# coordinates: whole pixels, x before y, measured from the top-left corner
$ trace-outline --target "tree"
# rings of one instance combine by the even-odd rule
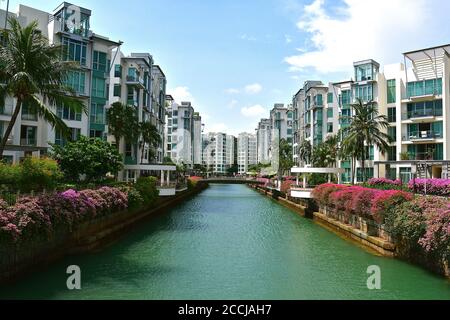
[[[124,104],[120,102],[114,102],[111,106],[107,111],[106,117],[109,131],[115,138],[117,148],[120,149],[120,142],[123,137],[126,143],[130,143],[135,142],[139,138],[140,130],[139,122],[138,117],[136,113],[136,109],[132,106]]]
[[[291,169],[294,165],[293,159],[292,148],[291,144],[288,143],[286,139],[282,139],[280,140],[279,159],[279,171],[283,174],[284,174]]]
[[[141,137],[142,135],[143,147],[144,149],[145,145],[146,144],[147,144],[152,148],[157,148],[159,144],[160,144],[162,140],[160,135],[157,129],[154,125],[149,122],[141,122],[139,126]],[[149,159],[156,157],[154,153],[153,155],[151,148],[149,152],[150,152]],[[142,150],[141,161],[142,162],[143,162],[144,154],[144,150]]]
[[[354,115],[352,116],[350,125],[347,129],[343,140],[344,150],[351,151],[353,156],[357,155],[361,157],[361,165],[363,182],[366,180],[365,167],[365,160],[368,156],[368,152],[367,148],[371,146],[376,146],[380,152],[384,154],[388,150],[391,139],[384,131],[389,125],[387,117],[383,115],[379,115],[378,109],[375,102],[371,101],[364,103],[361,99],[357,99],[356,103],[351,105],[354,111]]]
[[[62,54],[64,50],[59,46],[50,46],[48,41],[38,29],[37,20],[24,27],[21,26],[16,18],[10,16],[8,20],[12,30],[4,31],[5,39],[5,44],[0,46],[0,107],[4,107],[6,97],[9,96],[15,99],[16,103],[10,120],[0,143],[0,159],[2,158],[6,144],[23,106],[25,105],[66,137],[70,138],[70,131],[66,124],[54,112],[55,106],[64,106],[75,112],[87,112],[85,105],[75,94],[74,90],[65,84],[69,71],[79,69],[78,65],[72,62],[62,61]]]
[[[55,145],[52,145],[53,148],[51,156],[58,162],[67,181],[79,181],[84,175],[86,182],[99,181],[104,179],[108,173],[115,174],[122,169],[122,158],[117,149],[106,141],[100,139],[88,138],[81,135],[80,139],[74,142],[70,142],[63,147]]]
[[[299,148],[299,156],[302,161],[306,164],[310,163],[311,162],[312,150],[311,143],[307,140],[303,140],[300,145]]]

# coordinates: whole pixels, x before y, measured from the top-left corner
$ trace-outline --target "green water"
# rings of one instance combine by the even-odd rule
[[[205,192],[175,208],[168,214],[141,225],[114,244],[99,253],[68,258],[30,276],[11,286],[0,288],[0,298],[51,299],[450,299],[450,282],[422,269],[400,261],[376,256],[338,237],[330,232],[242,185],[212,185]],[[78,265],[81,269],[81,291],[69,291],[66,287],[66,268],[70,265]],[[381,290],[367,290],[367,268],[371,265],[378,265],[381,269]]]

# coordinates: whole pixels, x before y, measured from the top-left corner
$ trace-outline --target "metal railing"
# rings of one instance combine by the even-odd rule
[[[402,119],[405,120],[417,118],[429,117],[433,117],[442,116],[442,109],[423,109],[425,110],[420,110],[410,111],[402,113]]]
[[[435,139],[443,138],[443,136],[442,132],[438,132],[430,130],[427,130],[421,131],[417,131],[409,132],[407,135],[403,136],[403,141],[410,141]]]

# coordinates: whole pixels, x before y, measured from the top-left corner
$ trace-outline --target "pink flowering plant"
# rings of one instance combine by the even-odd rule
[[[442,196],[450,196],[450,179],[412,179],[408,184],[409,190],[424,194]]]

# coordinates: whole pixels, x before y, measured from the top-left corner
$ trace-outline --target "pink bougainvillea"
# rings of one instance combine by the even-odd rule
[[[398,179],[396,180],[392,180],[384,178],[371,178],[373,179],[369,179],[368,184],[372,186],[381,185],[387,185],[400,186],[402,185],[402,181]]]
[[[419,193],[425,193],[431,195],[446,196],[450,196],[450,179],[412,179],[408,184],[408,188],[412,191],[414,190]]]
[[[373,220],[379,223],[383,223],[386,213],[389,209],[394,207],[406,201],[411,201],[414,197],[409,193],[397,190],[381,190],[376,193],[372,201],[371,213]]]

